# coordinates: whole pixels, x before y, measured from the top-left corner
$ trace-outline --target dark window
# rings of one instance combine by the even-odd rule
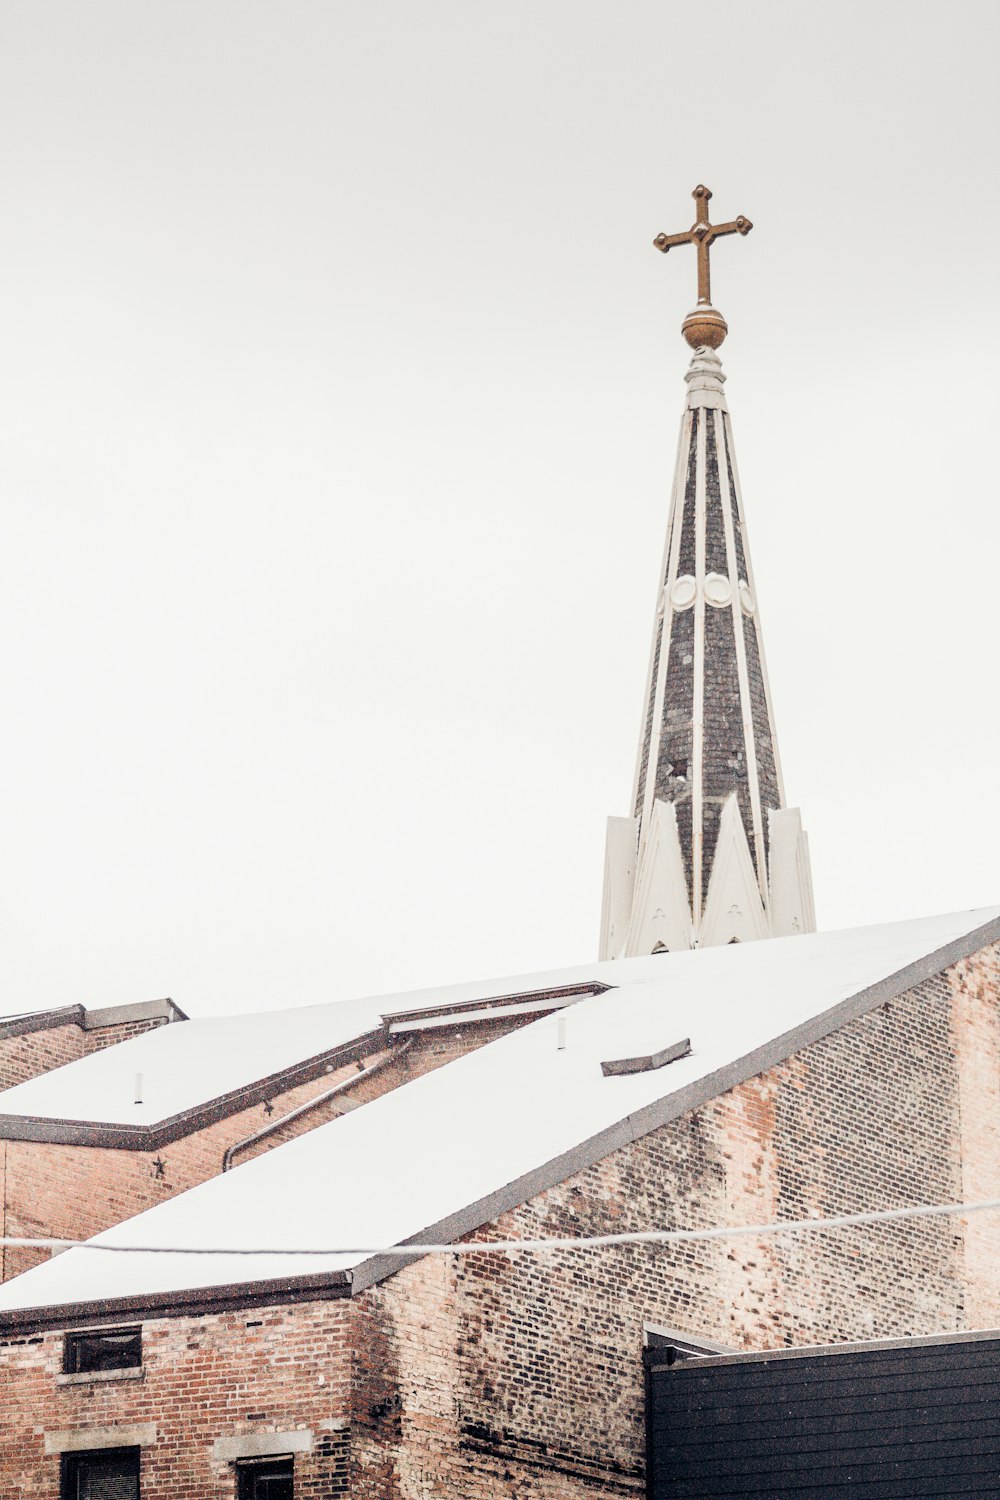
[[[106,1450],[64,1455],[62,1466],[62,1500],[139,1500],[139,1477],[140,1449],[126,1449]]]
[[[64,1369],[66,1373],[86,1373],[140,1367],[142,1362],[141,1329],[133,1328],[91,1332],[67,1335],[64,1356]]]
[[[267,1461],[243,1463],[238,1466],[237,1500],[293,1500],[293,1459],[289,1457]]]

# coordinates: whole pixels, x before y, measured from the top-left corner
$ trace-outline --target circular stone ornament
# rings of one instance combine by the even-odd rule
[[[697,593],[697,587],[695,579],[692,575],[681,575],[675,581],[671,589],[670,596],[672,607],[679,612],[685,610],[693,606]]]
[[[751,617],[754,615],[756,607],[754,596],[747,582],[741,579],[738,586],[738,592],[741,609],[746,616]]]
[[[732,603],[732,586],[727,576],[712,572],[706,576],[704,586],[706,602],[716,608],[724,608]]]

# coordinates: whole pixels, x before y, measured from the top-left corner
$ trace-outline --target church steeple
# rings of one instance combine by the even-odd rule
[[[601,945],[602,959],[811,931],[815,928],[807,843],[797,809],[786,809],[764,658],[758,608],[718,348],[729,330],[710,300],[708,248],[721,234],[748,233],[752,225],[742,217],[718,227],[708,223],[708,189],[697,187],[698,218],[690,231],[653,242],[663,251],[689,241],[698,249],[699,302],[682,327],[695,353],[686,376],[687,390],[656,614],[631,817],[609,819]]]

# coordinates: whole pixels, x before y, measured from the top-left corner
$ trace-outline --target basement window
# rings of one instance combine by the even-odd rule
[[[63,1455],[62,1466],[61,1500],[139,1500],[140,1491],[139,1482],[140,1449],[136,1448],[109,1449]]]
[[[237,1465],[237,1500],[293,1500],[293,1457],[266,1460],[243,1462]]]
[[[142,1363],[141,1328],[101,1330],[66,1335],[64,1354],[64,1373],[71,1374],[97,1373],[114,1370],[138,1368]]]

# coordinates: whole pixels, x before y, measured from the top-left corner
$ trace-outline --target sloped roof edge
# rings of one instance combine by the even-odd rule
[[[141,1151],[158,1150],[177,1139],[297,1086],[314,1081],[330,1068],[343,1066],[358,1060],[377,1044],[389,1042],[388,1029],[383,1026],[366,1031],[346,1042],[309,1057],[288,1067],[154,1123],[130,1125],[86,1122],[38,1116],[0,1114],[0,1139]]]
[[[636,1111],[506,1185],[400,1241],[401,1245],[456,1242],[613,1152],[788,1059],[795,1052],[815,1042],[1000,939],[999,916],[963,934],[713,1072]],[[150,1317],[209,1313],[231,1307],[317,1300],[357,1293],[386,1279],[422,1256],[417,1250],[410,1256],[371,1256],[351,1269],[289,1276],[277,1280],[221,1285],[184,1291],[159,1291],[141,1295],[0,1311],[0,1332],[95,1324],[125,1315]]]
[[[143,1020],[164,1019],[170,1022],[189,1020],[187,1014],[169,998],[91,1009],[79,1003],[67,1006],[29,1012],[0,1019],[0,1040],[74,1023],[86,1031]]]
[[[178,1317],[208,1315],[230,1311],[350,1297],[352,1288],[350,1271],[338,1270],[294,1277],[223,1284],[214,1287],[161,1293],[154,1297],[135,1295],[37,1308],[8,1310],[0,1315],[0,1334],[24,1334],[51,1329],[96,1328],[123,1320],[138,1321],[151,1317]]]
[[[792,1054],[816,1042],[994,942],[1000,941],[1000,917],[963,935],[794,1028],[774,1038],[717,1071],[653,1102],[506,1186],[410,1237],[413,1243],[452,1243],[476,1231],[503,1214],[602,1160],[606,1156],[788,1059]],[[411,1257],[373,1257],[357,1266],[353,1274],[353,1290],[359,1291],[384,1280],[421,1256],[418,1251]]]

